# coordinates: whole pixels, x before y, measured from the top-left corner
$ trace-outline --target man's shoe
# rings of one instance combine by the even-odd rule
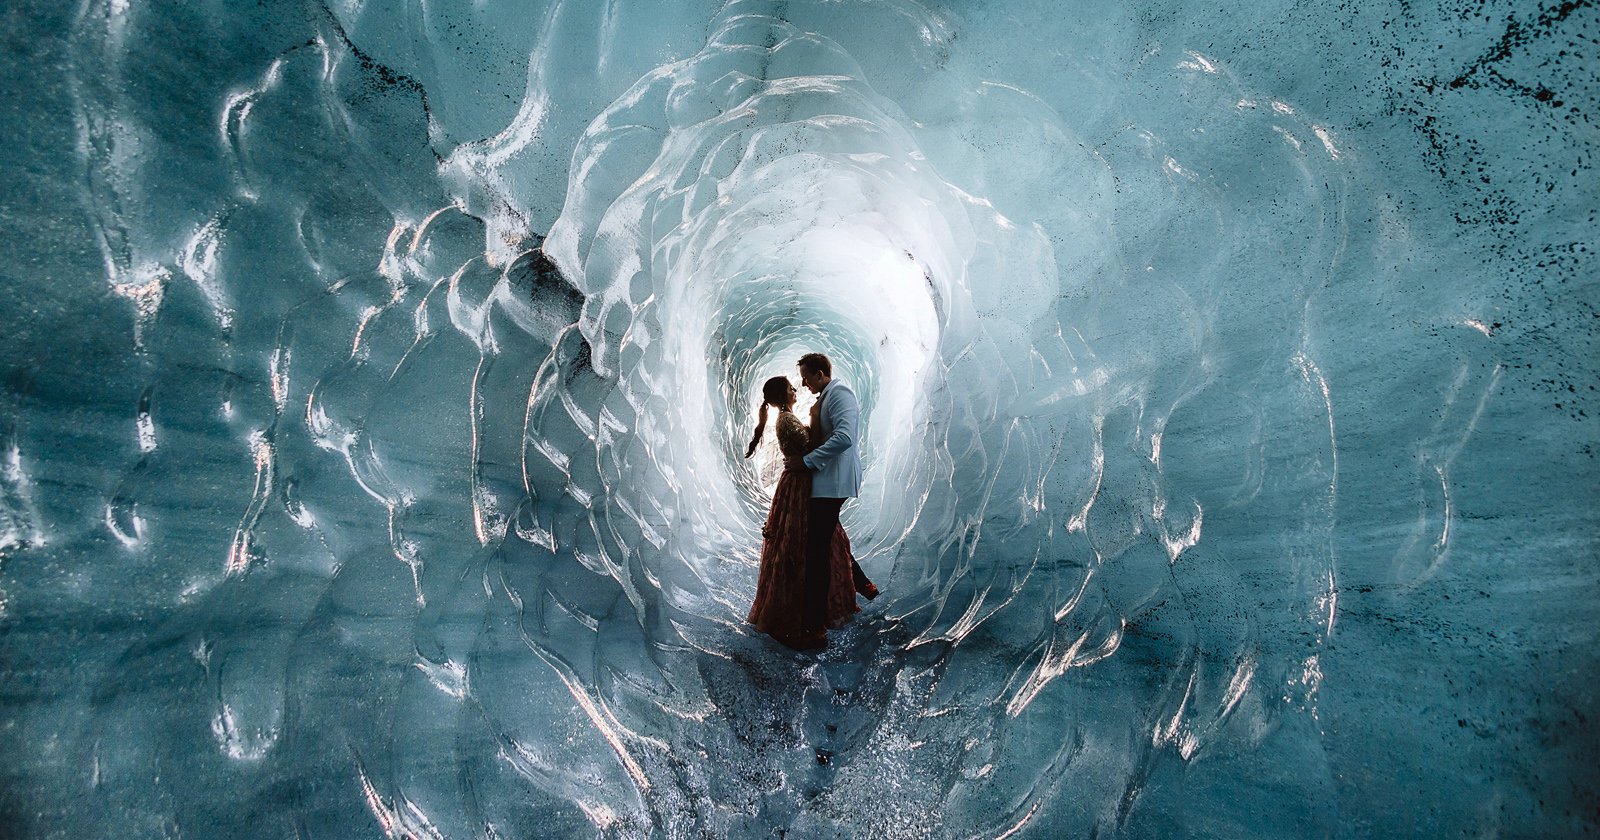
[[[868,582],[858,589],[858,593],[870,601],[875,599],[879,594],[879,590],[877,586],[870,582]]]

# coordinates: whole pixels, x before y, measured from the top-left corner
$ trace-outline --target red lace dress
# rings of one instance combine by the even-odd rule
[[[765,526],[756,595],[748,619],[760,630],[782,641],[795,641],[802,637],[804,582],[807,547],[807,522],[812,483],[812,472],[802,467],[795,469],[785,469],[778,480]],[[848,538],[841,525],[834,532],[829,568],[830,576],[826,617],[828,627],[836,627],[846,622],[858,609],[852,572],[853,558]],[[782,411],[777,422],[778,445],[785,457],[802,455],[809,449],[807,428],[792,412]]]

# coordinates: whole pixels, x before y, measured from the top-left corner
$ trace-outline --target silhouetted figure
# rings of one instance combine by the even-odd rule
[[[756,596],[748,618],[760,630],[796,649],[814,649],[826,646],[825,627],[841,625],[857,611],[855,575],[865,581],[853,559],[847,537],[838,522],[836,505],[831,519],[817,519],[812,507],[813,474],[801,461],[811,448],[812,433],[792,411],[797,392],[786,377],[774,377],[765,383],[757,428],[745,457],[753,455],[766,425],[769,406],[780,409],[775,431],[786,464],[775,489],[772,504],[763,531],[763,543]],[[823,551],[821,585],[811,578],[811,552],[819,541]],[[818,521],[831,539],[813,540]]]

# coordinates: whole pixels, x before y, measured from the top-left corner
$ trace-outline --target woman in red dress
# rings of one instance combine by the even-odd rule
[[[827,646],[824,630],[807,635],[802,626],[807,537],[807,522],[812,476],[808,469],[786,467],[778,480],[765,526],[756,595],[747,619],[761,631],[795,649],[814,649]],[[767,420],[769,406],[780,410],[776,426],[779,449],[786,458],[803,455],[814,445],[812,431],[792,412],[798,392],[786,377],[773,377],[764,384],[758,424],[745,457],[751,457],[761,439]],[[835,532],[832,546],[826,615],[828,628],[840,626],[857,612],[855,566],[848,539],[841,525]]]

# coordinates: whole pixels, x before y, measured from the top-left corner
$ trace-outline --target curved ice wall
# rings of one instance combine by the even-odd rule
[[[6,12],[5,323],[5,466],[0,483],[0,631],[5,634],[0,819],[18,836],[1082,836],[1562,833],[1594,829],[1596,575],[1593,116],[1598,15],[1587,3],[1353,7],[863,2],[376,2],[201,4],[87,0],[75,9],[31,2]],[[885,591],[820,657],[791,654],[745,627],[773,450],[743,460],[760,382],[811,349],[827,351],[864,398],[866,487],[844,516],[864,566]]]

